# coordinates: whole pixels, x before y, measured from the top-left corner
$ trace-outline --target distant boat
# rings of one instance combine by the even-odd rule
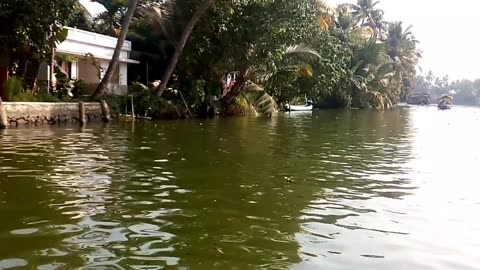
[[[285,110],[288,111],[312,111],[313,109],[313,101],[307,98],[307,95],[305,95],[305,104],[303,105],[290,105],[290,102],[286,102],[288,103],[285,105]]]
[[[312,111],[313,109],[313,105],[308,104],[304,105],[292,105],[288,104],[285,106],[285,110],[288,111]]]
[[[412,105],[426,105],[430,104],[430,95],[429,95],[425,93],[416,93],[418,94],[414,94],[407,99],[407,104]]]
[[[452,106],[450,104],[442,103],[437,106],[439,108],[437,109],[444,110],[448,110],[452,108]]]
[[[452,96],[446,95],[442,95],[439,100],[438,109],[443,110],[448,110],[452,108],[453,98]]]

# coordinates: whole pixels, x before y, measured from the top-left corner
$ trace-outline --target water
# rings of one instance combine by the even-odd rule
[[[0,269],[235,269],[480,269],[480,200],[477,181],[480,162],[480,109],[458,107],[450,111],[438,111],[433,107],[415,107],[386,112],[360,111],[324,111],[313,114],[291,114],[272,120],[246,118],[160,122],[115,123],[109,126],[91,126],[83,131],[73,127],[65,128],[11,129],[0,133]]]

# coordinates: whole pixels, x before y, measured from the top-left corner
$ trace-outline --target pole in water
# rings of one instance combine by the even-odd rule
[[[106,101],[104,100],[102,100],[101,103],[101,108],[103,121],[106,123],[109,123],[111,120],[110,110]]]
[[[87,122],[86,118],[85,109],[85,105],[83,101],[82,101],[80,102],[79,103],[79,122],[81,126],[84,126],[86,123]]]
[[[5,110],[5,106],[4,108],[3,102],[0,96],[0,129],[6,129],[7,127],[8,122],[7,120],[7,116]]]
[[[131,115],[132,119],[135,119],[135,113],[134,106],[134,102],[133,93],[131,96]]]

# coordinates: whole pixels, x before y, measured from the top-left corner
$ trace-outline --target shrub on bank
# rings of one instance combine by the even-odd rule
[[[176,92],[172,90],[167,91],[165,95],[160,97],[151,89],[139,83],[133,83],[129,89],[129,94],[125,96],[110,95],[105,98],[111,109],[112,114],[117,116],[131,114],[132,110],[132,95],[134,110],[136,116],[149,117],[159,119],[173,119],[186,118],[188,113],[180,98]],[[15,102],[65,102],[96,101],[89,96],[85,94],[86,85],[81,81],[59,80],[57,84],[57,90],[54,95],[46,91],[41,91],[37,93],[29,89],[25,88],[23,80],[16,77],[12,77],[6,81],[4,87],[8,94],[8,100]]]
[[[45,90],[40,90],[39,92],[35,92],[31,89],[25,88],[25,84],[23,80],[17,77],[13,76],[4,83],[4,89],[7,93],[8,101],[17,102],[59,102],[72,100],[72,96],[78,95],[83,93],[85,88],[85,84],[81,81],[77,81],[67,84],[60,80],[57,86],[57,91],[54,96]]]
[[[168,99],[164,97],[160,97],[149,88],[139,83],[133,83],[129,89],[129,95],[125,96],[107,96],[106,99],[114,115],[131,115],[132,109],[132,100],[133,102],[134,111],[136,116],[149,117],[156,119],[172,119],[187,118],[188,112],[178,99]]]

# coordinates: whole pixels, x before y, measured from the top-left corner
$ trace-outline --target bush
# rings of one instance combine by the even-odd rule
[[[60,102],[62,101],[58,98],[54,96],[53,96],[47,92],[42,92],[36,97],[36,101],[41,102]]]
[[[111,112],[112,115],[116,116],[121,115],[126,113],[126,109],[130,107],[127,102],[129,102],[130,98],[126,96],[122,96],[112,95],[107,97],[106,96],[106,101],[108,104],[110,108]]]
[[[74,88],[72,92],[73,92],[74,96],[79,96],[88,95],[87,91],[88,85],[85,81],[81,80],[78,80],[74,81]]]
[[[130,94],[133,93],[149,92],[150,91],[148,87],[141,83],[137,82],[133,82],[129,87],[128,91]]]
[[[37,102],[37,99],[33,92],[34,91],[28,90],[25,91],[12,97],[10,100],[16,102]]]
[[[24,84],[23,80],[14,76],[10,78],[4,83],[4,88],[7,94],[8,98],[8,100],[13,101],[17,96],[22,95],[25,91],[23,84]]]
[[[133,95],[135,114],[138,116],[146,116],[158,119],[173,119],[186,117],[187,113],[185,109],[182,105],[173,103],[174,102],[169,101],[163,97],[159,97],[154,93],[141,87],[134,89],[130,89],[130,91]],[[106,100],[109,105],[113,115],[118,115],[131,113],[131,96],[117,96],[113,95],[107,97]]]
[[[5,82],[4,86],[8,95],[9,101],[16,102],[59,102],[60,99],[52,95],[47,92],[43,92],[37,95],[33,91],[29,89],[25,89],[23,80],[14,76]]]

